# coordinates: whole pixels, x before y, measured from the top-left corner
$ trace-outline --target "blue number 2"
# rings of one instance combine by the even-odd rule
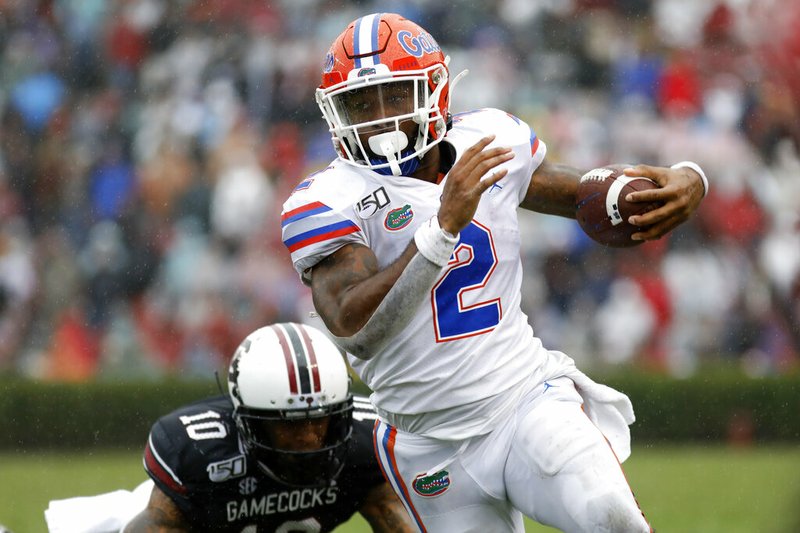
[[[502,316],[500,297],[478,301],[469,305],[464,304],[464,297],[468,292],[480,290],[485,287],[497,264],[497,258],[491,233],[489,229],[474,220],[460,232],[460,238],[445,272],[432,289],[431,298],[435,332],[437,342],[444,342],[477,335],[491,331],[496,327]]]

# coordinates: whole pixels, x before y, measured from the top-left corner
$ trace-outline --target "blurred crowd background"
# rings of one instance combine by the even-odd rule
[[[451,57],[451,72],[471,71],[454,90],[453,111],[496,106],[526,119],[548,146],[548,158],[588,169],[613,162],[668,165],[688,158],[704,166],[712,188],[695,217],[668,237],[633,249],[611,250],[589,242],[574,221],[523,213],[526,274],[523,301],[537,334],[551,347],[567,352],[585,367],[631,366],[686,377],[714,364],[735,364],[754,376],[796,371],[800,353],[800,35],[800,5],[794,0],[547,0],[437,1],[207,0],[0,0],[0,373],[62,381],[212,376],[249,331],[270,321],[310,321],[311,303],[279,238],[280,206],[296,183],[334,158],[328,133],[313,99],[329,43],[354,18],[375,11],[398,11],[425,27]]]

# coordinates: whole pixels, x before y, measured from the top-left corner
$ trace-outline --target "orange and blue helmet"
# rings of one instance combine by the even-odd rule
[[[334,41],[325,58],[321,84],[316,93],[316,100],[329,126],[334,146],[340,159],[350,164],[385,174],[410,175],[418,166],[420,158],[445,136],[449,115],[450,85],[448,61],[435,39],[419,25],[397,14],[375,13],[356,19]]]

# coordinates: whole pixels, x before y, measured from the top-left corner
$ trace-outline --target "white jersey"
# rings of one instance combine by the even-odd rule
[[[548,357],[520,307],[522,272],[517,208],[527,192],[532,173],[544,159],[546,148],[526,123],[498,109],[483,109],[454,116],[453,125],[443,141],[453,145],[458,160],[465,150],[490,133],[496,136],[491,146],[512,147],[516,156],[502,166],[509,168],[506,176],[483,194],[472,222],[462,231],[452,258],[408,325],[379,353],[367,361],[350,356],[351,366],[374,392],[371,398],[382,417],[399,427],[438,438],[461,438],[487,432],[497,411],[505,411],[514,398],[499,394],[512,389],[545,365]],[[417,228],[437,213],[445,179],[436,184],[401,176],[386,176],[336,160],[327,168],[301,181],[284,205],[282,216],[283,241],[290,251],[294,265],[301,274],[348,242],[366,245],[375,253],[381,270],[396,260],[412,239]]]

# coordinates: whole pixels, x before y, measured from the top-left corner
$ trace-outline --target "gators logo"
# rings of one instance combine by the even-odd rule
[[[325,59],[323,70],[324,73],[330,73],[333,69],[335,61],[335,58],[333,53],[329,51],[326,56]]]
[[[385,219],[384,224],[385,228],[390,231],[396,231],[402,229],[410,223],[414,214],[410,204],[406,204],[402,207],[389,211]]]
[[[421,496],[426,497],[433,497],[443,493],[449,488],[451,482],[448,470],[441,470],[429,476],[422,474],[418,475],[413,481],[412,486],[415,492]]]

